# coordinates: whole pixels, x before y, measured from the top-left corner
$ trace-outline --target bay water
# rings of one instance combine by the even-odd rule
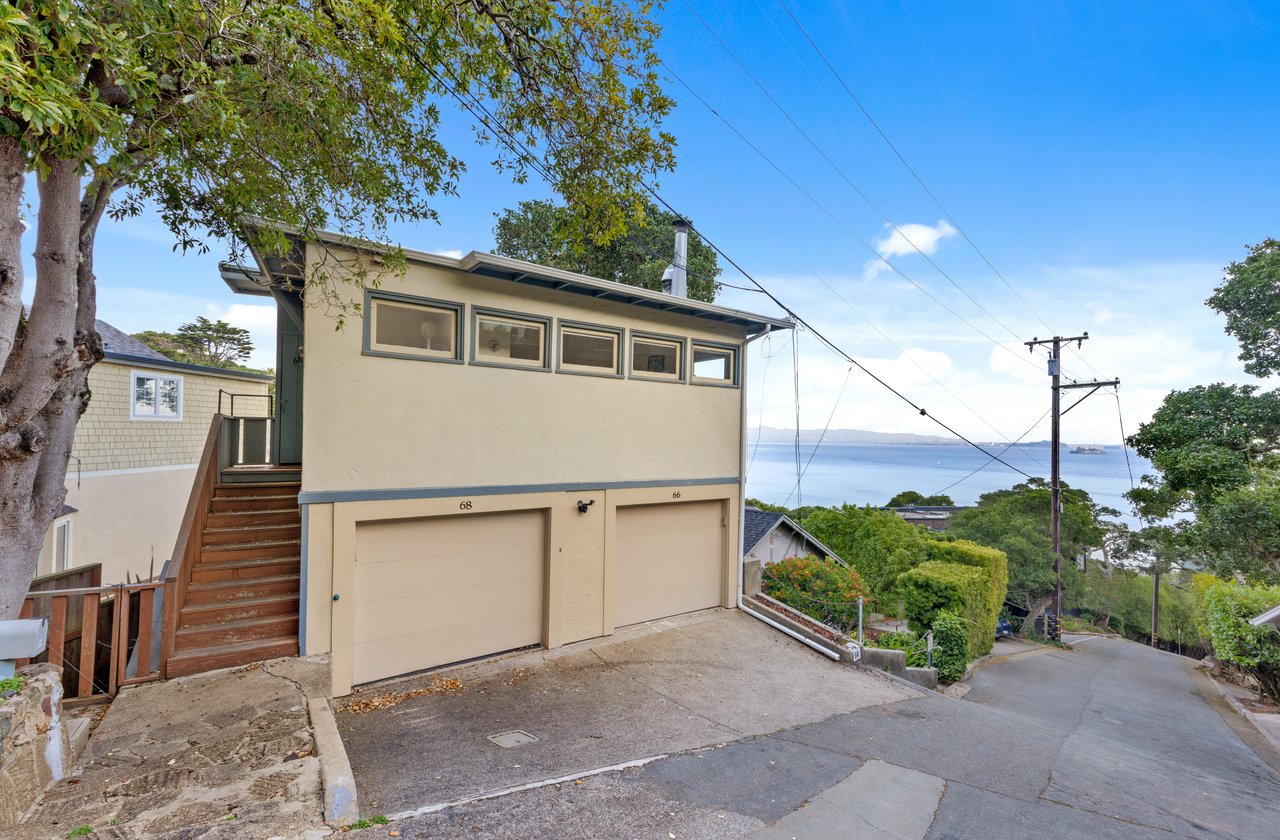
[[[975,505],[979,495],[1027,480],[1024,476],[968,445],[829,444],[800,443],[801,480],[797,489],[796,453],[794,443],[756,443],[748,436],[747,496],[784,506],[849,504],[881,506],[901,490],[915,490],[927,496],[944,491],[958,505]],[[1095,502],[1121,511],[1121,520],[1136,526],[1137,522],[1123,494],[1130,489],[1130,467],[1135,483],[1153,467],[1130,449],[1127,465],[1124,448],[1117,445],[1104,447],[1102,454],[1072,454],[1066,446],[1061,451],[1061,476],[1066,485],[1087,491]],[[1002,453],[999,445],[985,446],[986,450],[1031,475],[1049,479],[1051,445],[1044,443],[1015,446]]]

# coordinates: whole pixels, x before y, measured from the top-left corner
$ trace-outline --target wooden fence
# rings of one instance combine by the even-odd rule
[[[141,583],[34,590],[28,593],[20,615],[24,618],[46,617],[50,621],[46,651],[34,660],[19,660],[19,666],[31,661],[51,663],[62,667],[65,698],[72,700],[114,696],[120,687],[162,679],[168,654],[164,640],[154,638],[155,613],[173,603],[162,580]]]

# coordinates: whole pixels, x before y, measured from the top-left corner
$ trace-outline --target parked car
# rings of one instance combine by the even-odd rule
[[[997,639],[1006,637],[1010,637],[1014,635],[1014,628],[1011,622],[1008,618],[1002,617],[998,619],[995,635]]]

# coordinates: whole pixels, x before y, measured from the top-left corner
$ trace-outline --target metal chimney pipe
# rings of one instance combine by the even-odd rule
[[[675,250],[673,264],[671,295],[688,298],[687,269],[687,256],[688,222],[681,218],[677,218],[673,223],[675,230]]]

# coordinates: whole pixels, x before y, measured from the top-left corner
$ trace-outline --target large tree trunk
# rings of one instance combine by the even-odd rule
[[[0,571],[0,619],[16,617],[36,568],[45,533],[62,508],[66,496],[65,475],[77,422],[88,401],[86,382],[89,368],[101,357],[101,345],[93,327],[95,312],[91,255],[94,232],[101,215],[100,201],[82,205],[78,162],[51,160],[39,184],[38,228],[35,241],[36,287],[29,318],[11,317],[14,310],[21,316],[21,253],[22,229],[18,217],[24,180],[23,161],[5,139],[0,141],[0,268],[5,271],[17,256],[17,282],[0,287],[0,399]]]
[[[1028,614],[1024,621],[1019,634],[1024,639],[1034,632],[1036,621],[1039,617],[1053,602],[1053,595],[1051,594],[1037,600],[1030,605]]]

